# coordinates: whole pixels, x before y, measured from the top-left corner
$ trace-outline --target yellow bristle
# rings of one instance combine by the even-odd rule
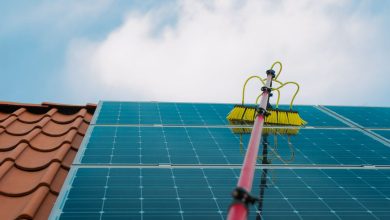
[[[278,116],[278,120],[277,124],[280,124],[285,125],[289,124],[289,123],[286,112],[277,112]]]
[[[298,113],[297,116],[299,119],[301,123],[301,125],[305,125],[308,123],[300,117]]]
[[[240,107],[238,108],[237,109],[235,115],[235,119],[237,120],[241,120],[244,113],[245,109],[241,107]]]
[[[227,119],[230,120],[241,120],[243,112],[244,112],[244,108],[242,107],[234,107],[230,113],[228,114]]]
[[[299,126],[305,125],[307,122],[302,119],[297,112],[288,112],[289,122],[290,125]]]
[[[253,108],[247,108],[244,115],[243,120],[247,122],[251,122],[255,120],[254,119],[255,109]]]
[[[289,124],[292,125],[299,125],[296,123],[298,123],[294,113],[290,112],[287,112],[287,116],[289,120]]]
[[[273,110],[269,110],[268,112],[270,113],[266,118],[265,122],[271,124],[277,124],[277,112]]]
[[[269,114],[265,119],[265,123],[269,124],[284,125],[298,126],[302,126],[308,123],[302,119],[297,112],[293,111],[289,112],[284,110],[281,111],[276,109],[271,109],[273,110],[268,110]],[[249,123],[253,123],[255,119],[256,115],[256,108],[252,107],[239,106],[235,106],[227,116],[226,118],[230,121],[237,122],[241,124]]]

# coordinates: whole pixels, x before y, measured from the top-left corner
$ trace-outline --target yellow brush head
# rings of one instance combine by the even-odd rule
[[[269,115],[265,119],[265,124],[276,125],[298,126],[302,126],[308,123],[302,119],[299,115],[297,111],[287,110],[272,109],[268,109]],[[253,123],[256,116],[256,107],[252,106],[236,105],[228,115],[227,118],[229,121],[241,123]]]
[[[247,123],[253,123],[256,115],[256,107],[251,106],[237,105],[236,105],[226,117],[229,121]]]

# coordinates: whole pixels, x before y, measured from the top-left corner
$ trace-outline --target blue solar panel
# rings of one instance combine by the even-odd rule
[[[230,193],[235,186],[239,173],[239,169],[194,169],[188,168],[180,169],[158,168],[79,168],[73,180],[72,187],[68,189],[68,195],[61,208],[60,219],[88,218],[117,219],[225,219],[231,199]],[[254,220],[257,216],[264,220],[273,219],[390,219],[390,189],[388,184],[390,180],[390,170],[306,169],[257,169],[252,194],[260,197],[263,202],[252,207],[249,218]]]
[[[389,140],[390,140],[390,130],[373,130],[373,132],[374,132]]]
[[[94,128],[81,160],[82,164],[242,164],[249,138],[249,134],[236,134],[229,128],[195,127],[154,127],[98,126]],[[337,130],[327,129],[301,129],[297,135],[272,134],[265,136],[270,144],[268,149],[270,161],[274,164],[291,164],[324,165],[330,164],[341,165],[360,165],[365,164],[390,165],[390,148],[355,130],[341,129]]]
[[[233,108],[234,104],[215,104],[193,103],[170,103],[148,102],[103,102],[96,124],[114,124],[149,125],[153,124],[176,125],[228,125],[229,123],[226,119],[226,117]],[[346,127],[345,124],[312,106],[296,106],[293,110],[298,110],[302,118],[308,122],[308,126]],[[288,106],[281,106],[282,109],[288,109]]]
[[[334,106],[327,106],[325,107],[339,114],[364,127],[379,128],[390,128],[390,107],[356,107]]]

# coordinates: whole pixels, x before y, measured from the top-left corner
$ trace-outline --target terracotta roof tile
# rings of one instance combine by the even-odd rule
[[[92,118],[96,105],[90,104],[83,106],[64,105],[53,103],[42,103],[41,105],[0,102],[0,211],[0,219],[47,219],[58,195],[87,129]]]

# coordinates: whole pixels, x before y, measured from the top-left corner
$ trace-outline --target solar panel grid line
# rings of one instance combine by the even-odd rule
[[[220,207],[216,201],[216,196],[215,196],[213,191],[211,187],[208,187],[208,189],[209,189],[217,208],[217,211],[220,215],[221,219],[224,219],[224,216],[221,214],[224,212],[222,212]],[[189,140],[190,144],[191,144],[197,159],[200,164],[199,158],[194,147],[191,139],[187,129],[185,127],[185,131]],[[204,169],[201,169],[203,176],[206,179],[207,185],[210,185],[206,177],[206,175],[203,170]],[[222,121],[223,120],[215,109],[214,107],[213,109],[219,117]],[[198,110],[197,113],[199,114]],[[179,116],[181,117],[180,113]]]
[[[179,193],[178,192],[176,182],[171,168],[170,170],[172,177],[175,191],[177,200],[178,203],[180,216],[182,220],[184,220],[182,207],[180,201]],[[165,135],[163,132],[164,141],[167,153],[168,154],[169,164],[172,164],[171,159],[169,151],[167,144],[167,140]],[[159,113],[160,120],[162,123],[162,119],[161,116],[160,111],[158,111]]]
[[[216,145],[217,147],[218,145],[218,149],[221,153],[221,154],[228,164],[230,162],[228,161],[226,156],[220,146],[218,142],[212,134],[208,128],[207,129],[208,134],[209,134]],[[190,142],[193,148],[194,148],[194,146],[188,133],[187,129],[185,129],[189,139],[190,139]],[[199,110],[198,112],[196,108],[195,108],[197,113],[199,114],[197,115],[200,115]],[[223,119],[224,121],[224,119],[220,117],[222,121]],[[238,137],[235,138],[238,140]],[[199,162],[200,164],[200,161]]]
[[[108,184],[109,181],[110,171],[112,169],[108,169],[108,173],[106,177],[106,180],[104,190],[103,196],[102,201],[103,199],[99,213],[100,215],[99,219],[102,220],[103,215],[104,211],[103,212],[104,208],[107,194]]]
[[[104,211],[106,198],[108,186],[109,178],[111,169],[108,169],[108,173],[106,177],[106,179],[104,191],[101,208],[99,212],[100,216],[99,219],[102,220]],[[113,138],[113,142],[110,157],[110,164],[112,161],[113,154],[116,138],[117,132],[117,128],[116,126]]]
[[[224,216],[221,214],[224,212],[222,212],[220,207],[216,201],[216,196],[215,196],[213,191],[212,188],[209,187],[209,189],[213,197],[213,199],[218,209],[218,213],[220,214],[222,220],[224,219]],[[199,158],[199,156],[197,154],[191,139],[186,128],[185,129],[186,133],[190,143],[191,144],[194,151],[196,157],[199,163],[200,163]],[[206,175],[202,168],[201,170],[203,175],[206,180],[207,184],[210,185],[206,177]],[[226,159],[226,156],[225,157]]]
[[[357,204],[358,202],[360,206],[361,205],[368,213],[372,214],[372,212],[358,200],[356,198]],[[353,197],[348,191],[343,188],[341,189],[346,192],[350,197]],[[372,216],[376,219],[379,219],[374,215]],[[336,183],[332,178],[330,178],[332,181]],[[327,175],[329,179],[329,177],[326,173],[325,175]]]
[[[379,194],[385,198],[389,199],[389,196],[386,195],[379,190],[375,187],[371,187],[371,189],[375,191]],[[370,183],[363,178],[359,176],[358,176],[355,174],[357,178],[362,179],[360,180],[364,182],[368,185],[372,185]],[[369,209],[368,211],[370,211]]]
[[[340,216],[335,212],[332,209],[326,202],[324,202],[322,198],[313,190],[312,189],[304,180],[301,180],[308,189],[315,194],[324,205],[330,210],[331,210],[330,212],[334,214],[336,218],[341,220]],[[296,173],[293,171],[292,171],[292,172]]]
[[[221,120],[226,120],[226,114],[225,116],[221,116],[218,111],[217,111],[213,105],[211,107],[216,114],[219,118]]]
[[[224,219],[223,212],[220,206],[216,200],[217,200],[217,198],[214,193],[212,187],[208,187],[208,189],[209,189],[212,196],[212,200],[213,199],[215,203],[217,208],[217,212],[219,213],[222,220]],[[210,184],[205,173],[203,169],[201,169],[203,176],[206,181],[207,185],[211,186],[210,185]]]
[[[140,169],[140,177],[139,179],[140,185],[139,189],[140,187],[140,212],[141,220],[143,220],[144,210],[143,212],[144,208],[143,201],[144,200],[143,185],[142,177],[143,177],[142,169]]]
[[[170,170],[172,177],[173,182],[176,195],[177,202],[179,207],[179,211],[181,219],[184,220],[183,211],[182,206],[180,200],[181,199],[179,195],[178,189],[176,188],[178,188],[176,184],[176,182],[172,169],[170,169]]]
[[[278,191],[282,197],[281,199],[285,200],[285,201],[296,215],[300,220],[303,220],[302,216],[300,216],[298,211],[297,211],[293,205],[287,198],[282,191],[278,188],[276,188],[276,191]],[[260,212],[259,211],[259,215],[261,215],[264,213]]]
[[[141,152],[142,148],[140,146],[139,148],[139,160],[141,165],[142,163],[142,150]],[[141,142],[141,131],[139,128],[138,133],[138,137],[140,144]]]

